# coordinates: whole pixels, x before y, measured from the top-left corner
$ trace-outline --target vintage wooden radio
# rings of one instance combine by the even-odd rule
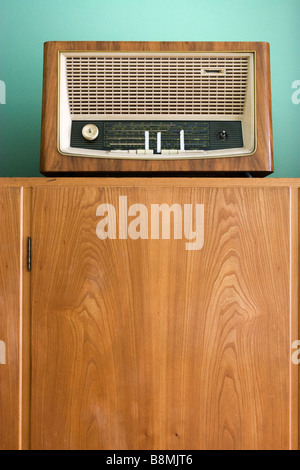
[[[265,176],[273,172],[269,44],[258,42],[47,42],[45,46],[41,157],[41,172],[46,175],[138,175],[242,175]]]

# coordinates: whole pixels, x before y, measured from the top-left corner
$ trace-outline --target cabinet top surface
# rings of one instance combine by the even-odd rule
[[[0,178],[0,187],[33,187],[62,186],[66,187],[77,186],[98,186],[107,187],[111,186],[124,187],[148,187],[153,186],[168,187],[172,186],[177,187],[266,187],[287,187],[300,188],[300,178],[210,178],[178,177],[174,178],[140,177],[123,177],[119,178],[103,177],[67,177],[56,178],[54,177],[20,178],[6,178]]]

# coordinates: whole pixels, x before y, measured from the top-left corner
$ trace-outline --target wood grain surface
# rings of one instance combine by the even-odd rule
[[[253,188],[289,188],[300,189],[300,178],[250,178],[240,177],[228,178],[188,177],[153,177],[149,178],[133,177],[105,177],[59,177],[55,178],[43,177],[21,178],[16,177],[12,178],[0,178],[0,186],[11,187],[21,187],[25,188],[42,187],[92,187],[97,186],[102,188],[111,186],[122,187],[163,187],[208,188],[212,187],[217,188],[234,188],[238,187]]]
[[[42,129],[41,144],[41,173],[48,175],[59,175],[67,174],[78,175],[82,174],[89,175],[126,172],[131,173],[173,173],[182,175],[182,173],[221,172],[251,172],[259,176],[270,174],[273,170],[272,127],[269,44],[261,42],[148,42],[134,41],[130,42],[86,41],[69,41],[59,42],[52,41],[45,43],[44,56]],[[163,161],[127,160],[109,158],[105,159],[67,156],[59,153],[57,149],[57,117],[58,87],[58,51],[73,51],[71,50],[87,51],[91,50],[108,51],[138,51],[161,52],[175,51],[179,52],[226,51],[256,52],[256,97],[257,149],[253,155],[243,157]]]
[[[0,364],[0,450],[18,450],[21,445],[21,412],[20,389],[21,380],[20,355],[21,351],[20,336],[21,315],[20,310],[20,282],[21,278],[20,259],[21,250],[20,211],[21,204],[20,195],[20,188],[6,188],[0,187],[0,194],[0,318],[0,340],[5,342],[6,350],[6,364]]]
[[[297,414],[294,398],[297,394],[296,374],[291,372],[291,339],[297,335],[297,310],[290,297],[291,273],[297,273],[295,233],[292,222],[296,205],[291,209],[290,188],[212,187],[158,185],[154,183],[137,187],[125,184],[101,186],[100,180],[97,186],[57,187],[33,187],[32,249],[33,253],[32,288],[32,369],[31,444],[33,449],[178,449],[288,449],[294,446]],[[185,240],[98,239],[96,235],[97,218],[96,211],[99,204],[112,203],[117,209],[119,195],[128,196],[128,204],[141,203],[148,207],[154,203],[205,204],[204,245],[200,251],[185,251]]]

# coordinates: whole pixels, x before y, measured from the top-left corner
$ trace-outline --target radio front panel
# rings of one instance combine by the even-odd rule
[[[176,53],[162,54],[128,54],[84,52],[64,53],[60,52],[60,127],[59,150],[63,153],[78,156],[149,159],[171,158],[209,158],[226,156],[247,155],[253,153],[255,146],[255,130],[254,53],[216,53],[180,54]],[[152,148],[148,148],[148,133]],[[94,130],[88,134],[84,134],[86,129]],[[80,132],[78,121],[83,125]],[[240,129],[239,138],[236,129]],[[85,142],[81,142],[80,133]]]

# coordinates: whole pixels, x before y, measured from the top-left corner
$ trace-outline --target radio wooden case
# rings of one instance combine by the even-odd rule
[[[49,42],[45,43],[41,153],[41,172],[46,175],[151,175],[240,175],[247,172],[255,176],[265,176],[273,172],[271,100],[269,44],[257,42]]]

